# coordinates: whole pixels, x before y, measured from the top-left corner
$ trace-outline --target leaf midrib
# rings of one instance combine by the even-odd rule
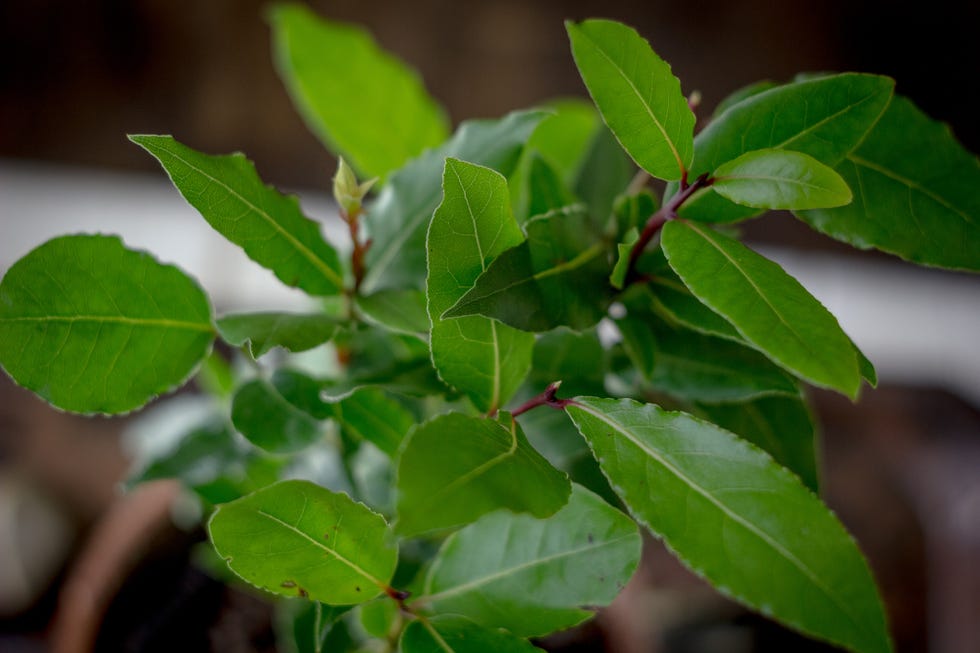
[[[120,316],[80,315],[70,316],[52,315],[48,316],[32,316],[0,317],[0,323],[33,322],[62,322],[69,323],[86,322],[102,324],[107,323],[114,323],[151,328],[168,328],[210,333],[214,331],[210,323],[193,322],[163,318],[144,318]]]

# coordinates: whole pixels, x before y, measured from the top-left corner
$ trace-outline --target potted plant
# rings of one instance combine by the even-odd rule
[[[244,155],[210,156],[161,134],[130,137],[158,160],[181,194],[217,230],[281,280],[318,300],[311,312],[214,315],[207,295],[190,276],[106,235],[70,235],[47,241],[13,265],[0,283],[0,363],[14,380],[65,411],[113,414],[130,412],[196,376],[213,397],[173,450],[143,467],[133,481],[178,476],[213,509],[207,524],[212,545],[232,573],[270,594],[299,599],[309,610],[313,650],[349,650],[373,638],[406,651],[531,651],[533,639],[581,623],[618,594],[639,564],[641,528],[662,539],[681,561],[720,592],[804,634],[859,652],[891,651],[885,614],[871,573],[857,545],[819,496],[819,477],[806,384],[856,397],[876,371],[827,310],[781,267],[738,241],[735,224],[781,208],[823,233],[861,248],[873,247],[922,265],[980,270],[976,159],[881,76],[854,73],[801,76],[787,83],[751,85],[724,101],[696,134],[696,116],[670,68],[632,28],[606,19],[566,23],[572,54],[594,104],[572,101],[463,124],[451,135],[445,115],[410,69],[384,52],[360,29],[319,19],[301,6],[283,5],[272,11],[276,63],[307,124],[340,159],[333,190],[350,243],[329,243],[295,200],[265,185]],[[293,355],[325,344],[335,362],[312,371]],[[653,178],[667,183],[661,198],[649,188]]]

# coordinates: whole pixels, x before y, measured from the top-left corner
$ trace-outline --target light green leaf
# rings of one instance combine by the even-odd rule
[[[663,229],[662,246],[670,265],[697,298],[732,323],[746,341],[781,366],[815,385],[838,390],[853,398],[857,396],[861,379],[854,347],[831,313],[778,265],[730,238],[702,225],[671,220]]]
[[[385,590],[395,570],[397,559],[397,549],[384,518],[342,493],[335,493],[307,481],[292,480],[277,483],[218,508],[207,525],[211,539],[219,555],[225,559],[232,571],[251,584],[273,593],[289,597],[299,596],[331,605],[358,604],[376,597]]]
[[[484,317],[476,316],[443,320],[443,313],[457,302],[500,253],[522,242],[523,236],[511,212],[506,181],[500,174],[490,169],[454,159],[447,159],[444,174],[444,199],[433,215],[427,239],[428,265],[427,290],[429,315],[432,321],[431,340],[432,360],[441,378],[449,385],[464,393],[483,411],[491,412],[505,404],[523,380],[530,366],[534,336]]]
[[[142,147],[159,161],[180,193],[204,218],[216,230],[233,243],[240,246],[252,260],[272,271],[286,285],[299,288],[312,295],[334,295],[343,288],[343,277],[336,252],[324,239],[317,223],[304,216],[295,197],[283,195],[261,181],[252,163],[239,153],[223,156],[206,155],[184,146],[170,136],[134,135],[129,139]]]
[[[705,172],[712,173],[723,164],[749,151],[767,148],[794,150],[808,155],[833,168],[859,144],[887,107],[892,95],[894,83],[890,78],[869,74],[846,73],[793,82],[758,93],[734,105],[707,125],[695,138],[694,161],[690,173],[691,179]],[[737,220],[756,215],[759,211],[736,205],[709,189],[696,195],[678,211],[682,217],[704,221],[721,222]],[[664,196],[670,198],[676,191],[676,185],[670,184]]]
[[[852,194],[847,184],[834,170],[805,154],[788,150],[763,149],[748,152],[720,166],[716,170],[712,187],[719,194],[731,201],[744,206],[768,209],[800,209],[844,206],[852,201]]]
[[[571,498],[565,507],[545,520],[501,511],[485,517],[452,535],[446,540],[429,569],[422,594],[413,604],[431,612],[462,614],[486,626],[501,626],[520,636],[539,636],[580,623],[592,614],[582,606],[604,606],[609,604],[623,588],[638,566],[642,542],[635,523],[596,495],[580,486],[573,486]]]
[[[442,316],[448,318],[478,314],[493,318],[513,327],[527,331],[545,331],[564,325],[576,330],[589,329],[603,317],[613,295],[608,282],[610,270],[607,258],[607,245],[590,230],[588,217],[578,205],[537,217],[526,224],[527,240],[519,245],[500,254],[475,281],[474,286],[464,294]]]
[[[668,64],[655,54],[648,42],[628,26],[610,20],[588,20],[578,24],[565,21],[577,67],[605,122],[637,164],[655,177],[668,180],[678,180],[691,163],[693,156],[693,130],[695,119]]]
[[[610,284],[617,289],[623,289],[626,281],[626,277],[629,272],[629,266],[634,246],[639,239],[639,231],[633,226],[623,237],[623,242],[617,243],[617,259],[614,267],[609,279]]]
[[[891,652],[884,612],[870,571],[856,544],[830,510],[792,474],[775,464],[767,454],[710,423],[628,400],[578,398],[565,409],[592,448],[604,472],[634,516],[656,533],[685,563],[723,593],[797,630],[862,653]]]
[[[82,413],[123,413],[140,407],[156,396],[182,385],[207,355],[214,339],[210,302],[196,282],[174,266],[163,265],[146,253],[127,249],[117,236],[75,235],[50,239],[13,264],[0,282],[0,363],[16,382],[61,409]]]
[[[413,415],[403,406],[378,388],[365,387],[358,389],[333,405],[333,416],[352,439],[369,441],[391,457],[395,457],[402,442],[415,422]]]
[[[291,352],[302,352],[313,348],[330,340],[336,332],[339,325],[337,319],[324,314],[267,313],[230,314],[217,319],[216,325],[221,338],[231,345],[242,346],[247,342],[252,356],[257,358],[279,345]]]
[[[420,291],[412,289],[386,289],[364,296],[359,294],[356,298],[357,307],[367,320],[395,332],[416,336],[428,333],[430,327],[425,294]]]
[[[980,161],[956,141],[948,126],[932,120],[905,98],[897,96],[864,142],[838,165],[837,169],[855,193],[855,201],[846,207],[808,211],[797,215],[818,231],[860,248],[877,248],[916,263],[980,272]]]
[[[742,401],[761,396],[776,394],[798,394],[797,381],[757,351],[731,341],[668,325],[655,316],[641,314],[631,315],[617,321],[627,345],[626,349],[653,388],[684,399],[706,402]],[[653,347],[651,351],[637,356],[635,352]],[[634,338],[638,331],[648,337]]]
[[[594,105],[589,101],[577,98],[568,98],[554,101],[543,107],[553,112],[542,120],[528,140],[526,150],[537,153],[559,172],[560,178],[567,184],[571,184],[587,153],[593,136],[601,124]]]
[[[397,487],[399,492],[397,532],[407,536],[456,527],[469,523],[488,512],[502,508],[546,518],[567,503],[570,488],[568,478],[553,467],[530,446],[518,424],[505,412],[498,421],[448,412],[422,424],[409,434],[399,459]]]
[[[399,650],[403,653],[531,653],[543,651],[526,640],[515,636],[505,631],[481,626],[463,617],[455,615],[445,615],[429,619],[412,621],[404,630],[401,637]]]
[[[363,177],[384,176],[427,148],[439,145],[448,135],[448,122],[444,112],[427,93],[417,73],[393,56],[380,49],[368,33],[360,27],[323,19],[298,3],[275,6],[271,13],[274,53],[278,71],[292,99],[309,127],[329,149],[346,157]]]
[[[724,318],[712,310],[691,293],[689,289],[664,260],[663,265],[658,267],[656,273],[650,277],[646,288],[636,292],[643,298],[639,302],[646,302],[648,307],[662,317],[672,322],[707,335],[712,335],[739,342],[744,342],[735,328]]]
[[[498,120],[465,121],[450,140],[438,148],[424,152],[392,176],[367,214],[366,221],[372,245],[367,254],[368,271],[361,286],[363,292],[370,293],[382,288],[423,288],[426,267],[425,242],[428,224],[440,200],[445,158],[451,157],[492,168],[506,176],[512,172],[517,163],[524,145],[538,124],[547,114],[540,111],[513,112]]]
[[[719,426],[736,434],[769,453],[777,462],[798,475],[806,486],[815,492],[819,490],[818,469],[816,450],[816,429],[805,401],[799,396],[774,396],[759,398],[745,403],[729,403],[700,406],[702,410],[710,420]]]
[[[235,428],[251,442],[265,450],[278,453],[291,452],[305,448],[325,435],[323,420],[331,415],[329,407],[320,400],[320,384],[307,376],[290,370],[280,369],[275,372],[271,379],[256,379],[245,384],[238,389],[232,400],[231,418]]]

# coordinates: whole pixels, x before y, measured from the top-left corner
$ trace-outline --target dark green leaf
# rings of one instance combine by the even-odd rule
[[[842,206],[851,202],[852,194],[847,184],[834,170],[805,154],[788,150],[762,149],[748,152],[720,166],[716,170],[712,187],[716,192],[731,201],[744,206],[768,209],[795,209],[818,208]]]
[[[693,155],[693,130],[695,119],[668,64],[655,54],[648,42],[628,26],[610,20],[588,20],[578,24],[567,20],[566,25],[577,67],[604,120],[626,150],[638,164],[654,177],[670,180],[678,180],[691,163]]]
[[[0,283],[0,363],[15,381],[61,409],[83,413],[123,413],[140,407],[157,395],[183,384],[209,352],[214,336],[208,299],[196,282],[174,266],[163,265],[146,253],[127,249],[116,236],[76,235],[55,238],[37,247],[10,267]]]
[[[592,448],[609,480],[635,516],[659,536],[686,564],[726,594],[800,631],[863,653],[891,652],[883,608],[868,566],[854,542],[834,515],[791,473],[774,463],[766,453],[712,424],[681,413],[668,413],[656,406],[625,400],[578,398],[566,410]]]
[[[708,335],[714,335],[738,342],[744,342],[736,329],[724,318],[713,311],[692,294],[690,290],[669,266],[665,265],[657,270],[656,274],[649,279],[648,287],[640,293],[651,309],[659,315],[673,322]]]
[[[590,101],[574,98],[568,98],[549,103],[546,108],[554,112],[541,121],[527,142],[526,151],[537,153],[559,172],[560,178],[567,184],[571,184],[587,153],[592,138],[601,123],[594,106]]]
[[[499,508],[507,508],[516,512],[528,512],[539,517],[549,516],[566,503],[570,491],[568,478],[553,467],[531,447],[519,426],[508,414],[503,413],[499,421],[448,413],[424,423],[411,432],[403,448],[398,466],[398,532],[406,536],[457,527]]]
[[[501,626],[520,636],[538,636],[579,623],[592,614],[582,606],[604,606],[609,604],[623,588],[637,567],[640,555],[641,541],[635,522],[581,486],[574,486],[568,505],[546,520],[501,511],[485,517],[449,537],[430,567],[422,595],[414,604],[432,612],[462,614],[484,625]]]
[[[626,232],[623,237],[623,242],[617,244],[617,259],[614,267],[609,279],[610,284],[617,289],[623,289],[625,284],[627,275],[630,270],[630,262],[632,258],[632,251],[640,235],[635,227]]]
[[[603,393],[603,361],[605,353],[595,330],[578,333],[565,329],[558,329],[539,336],[534,349],[532,370],[528,380],[540,389],[555,381],[561,381],[563,394],[574,394]]]
[[[762,397],[749,402],[709,405],[700,407],[711,421],[751,442],[771,455],[780,464],[797,474],[806,486],[815,492],[819,491],[818,468],[816,457],[816,430],[812,418],[804,400],[798,396],[780,396],[776,397]]]
[[[274,7],[271,16],[275,57],[278,70],[294,102],[311,130],[333,151],[344,155],[364,177],[384,176],[424,150],[442,143],[448,135],[448,122],[443,111],[429,96],[417,74],[396,58],[380,49],[368,33],[360,27],[324,20],[302,5],[287,4]]]
[[[481,626],[463,617],[452,615],[447,615],[412,622],[405,628],[400,641],[400,652],[405,653],[532,653],[542,651],[526,640],[515,636],[505,631]]]
[[[323,238],[319,224],[304,216],[295,197],[283,195],[261,181],[252,163],[239,153],[223,156],[206,155],[184,146],[170,136],[134,135],[129,139],[142,147],[159,161],[182,196],[197,210],[212,227],[233,243],[240,246],[251,259],[270,270],[286,285],[297,287],[312,295],[334,295],[343,288],[343,277],[336,252]]]
[[[506,403],[523,380],[530,366],[534,336],[479,315],[445,320],[444,312],[459,300],[500,253],[520,243],[524,238],[511,212],[506,180],[493,170],[454,159],[446,159],[444,180],[444,199],[433,216],[427,239],[428,263],[427,291],[429,316],[432,322],[431,340],[432,360],[441,378],[449,385],[464,393],[483,411],[491,412]]]
[[[637,170],[636,166],[624,151],[608,128],[601,126],[594,134],[584,159],[571,185],[574,194],[587,204],[592,219],[593,229],[598,233],[606,233],[609,216],[612,212],[617,197],[627,189]]]
[[[775,82],[768,80],[761,80],[737,89],[724,98],[715,108],[711,118],[713,120],[717,119],[720,115],[733,106],[747,99],[777,86]]]
[[[210,536],[216,550],[233,571],[249,583],[273,593],[291,597],[300,596],[332,605],[356,604],[372,599],[384,591],[394,572],[397,560],[397,548],[383,518],[344,494],[332,492],[309,482],[293,480],[280,482],[217,508],[208,525]]]
[[[861,248],[873,247],[921,264],[976,271],[980,269],[980,167],[977,158],[957,143],[948,126],[930,119],[905,98],[897,96],[864,142],[838,165],[837,169],[856,194],[855,202],[845,207],[810,211],[798,215],[814,228],[830,236]]]
[[[358,308],[367,320],[395,332],[413,335],[427,334],[430,328],[425,295],[420,291],[412,289],[385,289],[366,296],[359,295],[356,299]]]
[[[368,270],[361,289],[369,293],[382,288],[422,288],[426,271],[425,248],[426,232],[432,214],[440,202],[445,158],[452,157],[492,168],[506,176],[513,172],[525,143],[539,123],[547,114],[539,111],[512,112],[500,120],[464,121],[450,141],[438,148],[424,153],[393,174],[369,212],[366,219],[372,244],[367,256]]]
[[[670,264],[695,296],[713,310],[731,322],[747,342],[781,366],[813,384],[838,390],[853,398],[857,396],[861,380],[854,347],[831,313],[779,266],[734,240],[702,225],[671,220],[663,229],[662,246]]]
[[[311,349],[330,340],[337,331],[338,323],[334,317],[323,314],[267,313],[229,314],[218,319],[216,323],[220,337],[233,346],[242,346],[247,342],[252,356],[257,358],[278,345],[292,352],[299,352]]]
[[[555,209],[559,209],[576,202],[576,198],[568,188],[557,170],[539,155],[532,153],[528,158],[528,166],[526,179],[527,189],[527,205],[519,215],[521,223],[529,218],[547,213]]]
[[[632,229],[640,230],[659,207],[659,203],[656,197],[648,190],[643,190],[636,194],[630,195],[621,195],[616,198],[613,205],[613,212],[616,223],[616,233],[622,237]]]
[[[754,95],[732,106],[700,132],[695,140],[695,158],[690,174],[693,178],[705,172],[712,172],[723,164],[749,151],[767,148],[786,149],[804,153],[833,168],[858,145],[886,108],[892,95],[894,83],[890,78],[874,75],[846,73],[788,83]],[[757,210],[736,205],[709,189],[695,196],[680,209],[681,217],[714,222],[732,221],[758,214]],[[664,195],[670,197],[676,190],[676,185],[670,185]]]
[[[330,415],[330,409],[320,399],[320,383],[297,372],[282,369],[276,371],[271,379],[256,379],[241,386],[235,394],[232,403],[231,418],[235,428],[254,444],[268,451],[280,453],[296,451],[310,445],[324,435],[324,419]]]
[[[364,387],[356,390],[348,396],[333,405],[333,415],[345,431],[356,440],[362,439],[369,441],[391,457],[395,457],[403,439],[415,422],[414,417],[406,408],[377,388]]]
[[[477,280],[474,286],[443,314],[445,318],[477,314],[494,318],[519,329],[530,331],[545,331],[560,326],[567,326],[577,330],[587,329],[597,323],[604,315],[612,296],[608,281],[609,270],[605,243],[597,239],[588,227],[588,216],[577,207],[536,217],[526,224],[527,240],[497,257]]]

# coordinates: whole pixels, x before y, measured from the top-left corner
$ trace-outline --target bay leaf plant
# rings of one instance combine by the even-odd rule
[[[311,296],[310,311],[214,314],[209,297],[188,274],[108,235],[69,235],[47,241],[15,263],[0,282],[0,363],[14,380],[64,411],[125,414],[196,377],[207,407],[168,449],[143,462],[131,482],[177,476],[209,506],[209,540],[229,571],[268,594],[286,597],[299,650],[534,651],[532,640],[583,622],[615,598],[638,566],[644,528],[719,592],[806,635],[863,653],[891,651],[885,612],[871,572],[855,541],[820,498],[816,429],[805,397],[808,384],[857,398],[863,384],[876,385],[874,368],[825,308],[777,264],[739,241],[736,224],[780,208],[827,236],[930,266],[980,271],[980,169],[976,158],[881,76],[855,73],[811,75],[742,89],[700,121],[667,63],[631,27],[604,19],[566,23],[572,56],[593,102],[566,100],[455,128],[410,68],[382,50],[363,29],[318,18],[301,5],[281,5],[270,12],[276,63],[290,95],[312,131],[340,160],[333,189],[350,242],[329,242],[296,200],[266,185],[244,155],[209,156],[163,134],[129,137],[159,162],[177,189],[211,226],[283,282]],[[299,353],[328,352],[314,370]]]

